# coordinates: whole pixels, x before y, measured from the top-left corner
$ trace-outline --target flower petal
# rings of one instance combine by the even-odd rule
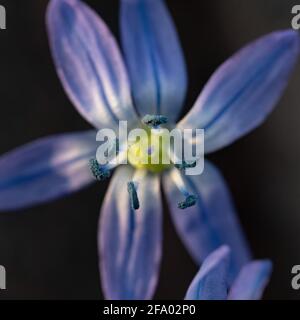
[[[174,183],[171,175],[167,174],[164,176],[163,183],[173,220],[176,228],[183,242],[196,262],[200,264],[210,253],[220,246],[226,244],[232,249],[232,262],[230,270],[230,279],[236,276],[242,266],[249,261],[250,256],[248,247],[242,231],[231,200],[231,196],[226,184],[218,170],[209,162],[205,161],[204,172],[199,176],[192,176],[182,175],[185,184],[189,193],[194,195],[198,198],[195,206],[182,210],[178,209],[177,204],[183,197]]]
[[[150,0],[121,0],[121,30],[122,40],[132,85],[133,94],[139,112],[141,116],[148,114],[161,114],[168,117],[170,121],[175,121],[179,114],[185,98],[187,83],[186,71],[184,58],[175,27],[167,9],[163,1],[159,0],[154,1]]]
[[[158,277],[162,246],[162,210],[159,180],[158,176],[148,174],[139,184],[137,191],[141,208],[135,211],[131,207],[127,190],[127,182],[132,181],[133,169],[128,166],[124,166],[119,168],[114,175],[102,207],[99,228],[99,240],[100,270],[103,290],[106,298],[116,300],[123,299],[127,300],[144,299],[150,299],[154,292]]]
[[[261,260],[259,261],[254,261],[244,266],[234,283],[229,294],[228,300],[257,300],[261,299],[264,290],[269,281],[270,276],[272,271],[272,265],[271,261],[267,260]]]
[[[287,85],[289,77],[297,60],[299,53],[299,36],[296,31],[286,30],[272,33],[259,39],[242,49],[220,67],[211,78],[191,110],[179,124],[179,128],[200,128],[205,130],[205,152],[212,152],[230,144],[262,123],[275,106]]]
[[[228,276],[228,270],[230,258],[230,250],[228,246],[221,246],[207,257],[204,261],[202,266],[190,285],[185,297],[185,300],[224,300],[227,298]]]
[[[135,120],[136,115],[132,105],[130,93],[129,83],[123,61],[116,42],[114,38],[105,24],[97,14],[87,6],[78,0],[51,0],[47,12],[47,22],[50,44],[52,51],[58,74],[67,93],[81,115],[97,128],[103,127],[108,128],[112,128],[116,125],[118,120]]]
[[[14,210],[49,201],[78,190],[93,181],[88,165],[88,160],[96,154],[96,143],[95,138],[97,134],[93,131],[86,132],[55,135],[37,140],[29,144],[27,144],[0,157],[0,210]]]

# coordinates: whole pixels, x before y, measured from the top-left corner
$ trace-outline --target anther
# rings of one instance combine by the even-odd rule
[[[179,171],[174,168],[171,172],[170,174],[171,174],[172,179],[178,188],[178,189],[185,198],[185,200],[181,202],[178,203],[178,208],[181,209],[186,209],[195,205],[197,201],[197,196],[190,194],[185,185],[182,175]]]
[[[168,118],[164,116],[160,115],[145,115],[142,120],[143,123],[151,128],[156,128],[163,124],[166,124],[168,122]]]
[[[183,210],[187,208],[191,207],[195,205],[197,201],[197,197],[194,195],[188,195],[185,200],[185,201],[180,202],[178,203],[178,207],[179,209],[183,209]]]
[[[135,210],[139,209],[140,206],[138,197],[136,189],[136,186],[134,182],[131,181],[127,183],[127,188],[130,198],[131,206],[133,210]]]
[[[194,168],[196,165],[196,161],[190,162],[189,163],[185,161],[181,161],[183,162],[180,164],[175,164],[175,167],[180,170],[183,170],[189,168]]]
[[[95,158],[89,160],[89,166],[91,171],[93,175],[97,180],[102,181],[108,179],[110,176],[110,171],[104,166],[101,167],[98,162]]]

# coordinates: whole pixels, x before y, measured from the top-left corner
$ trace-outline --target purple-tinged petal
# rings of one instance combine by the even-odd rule
[[[244,266],[241,271],[237,278],[234,282],[232,287],[229,293],[228,300],[257,300],[261,299],[264,290],[269,281],[272,270],[272,265],[271,261],[267,260],[261,260],[257,261],[254,261]]]
[[[81,115],[97,128],[114,128],[118,120],[135,120],[136,115],[131,100],[129,82],[122,58],[116,42],[113,36],[105,24],[97,14],[87,6],[78,0],[51,0],[47,12],[47,22],[50,44],[56,67],[58,74],[67,93]]]
[[[275,106],[287,85],[291,73],[299,55],[299,36],[296,31],[286,30],[272,33],[259,39],[245,47],[224,63],[211,78],[191,110],[179,124],[179,128],[200,128],[205,130],[205,152],[212,152],[230,144],[262,123]]]
[[[204,261],[200,269],[190,285],[185,297],[185,300],[227,300],[228,276],[228,270],[230,258],[230,250],[228,246],[222,246],[210,254]]]
[[[197,197],[196,205],[184,210],[178,209],[178,203],[183,197],[175,184],[171,175],[167,173],[164,177],[163,182],[165,192],[169,205],[174,224],[183,242],[194,259],[199,265],[213,251],[221,245],[228,245],[232,250],[232,260],[230,268],[230,279],[234,278],[240,270],[242,266],[248,262],[250,258],[250,253],[238,220],[231,198],[230,192],[223,178],[215,166],[205,160],[204,172],[199,176],[194,176],[182,175],[183,180],[189,193]]]
[[[184,101],[187,87],[187,78],[184,58],[175,27],[163,0],[121,0],[121,29],[122,41],[131,80],[133,94],[137,108],[141,116],[148,114],[160,114],[168,117],[170,121],[175,121],[180,113],[182,105]]]
[[[102,206],[99,229],[99,240],[100,272],[102,280],[102,285],[105,297],[109,299],[117,300],[122,299],[130,300],[143,299],[150,299],[153,295],[157,282],[161,257],[162,243],[162,210],[160,190],[159,177],[151,174],[147,175],[138,185],[137,192],[140,204],[140,208],[134,211],[131,207],[129,196],[127,189],[127,182],[131,181],[134,172],[132,168],[128,166],[123,166],[118,169],[114,175]]]
[[[97,146],[95,139],[96,133],[93,131],[78,133],[73,133],[56,135],[40,139],[5,154],[0,157],[0,210],[13,210],[38,204],[55,199],[76,191],[92,182],[93,178],[90,172],[88,164],[89,159],[95,155]]]

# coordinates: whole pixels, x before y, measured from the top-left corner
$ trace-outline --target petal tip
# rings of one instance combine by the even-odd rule
[[[277,40],[283,42],[281,43],[289,47],[295,47],[297,51],[298,54],[300,50],[300,38],[299,34],[296,30],[290,29],[283,29],[285,30],[281,30],[273,32],[273,34],[276,38]]]

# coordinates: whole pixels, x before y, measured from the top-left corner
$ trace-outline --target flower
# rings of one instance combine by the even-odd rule
[[[272,263],[268,260],[262,260],[252,261],[244,266],[239,273],[231,286],[229,291],[229,264],[231,251],[228,246],[224,245],[213,252],[206,258],[197,274],[190,285],[184,300],[256,300],[260,299],[267,284],[268,284],[272,269]]]
[[[81,115],[96,128],[117,128],[118,120],[127,120],[130,127],[139,127],[144,116],[151,115],[145,122],[150,123],[167,118],[170,123],[175,124],[184,101],[187,88],[186,70],[183,55],[175,28],[163,1],[159,0],[121,0],[121,35],[126,61],[125,65],[116,41],[104,22],[86,5],[78,0],[50,0],[47,14],[47,24],[51,48],[57,71],[66,92]],[[232,247],[232,262],[229,268],[230,278],[234,278],[243,265],[249,261],[250,253],[236,216],[229,191],[218,169],[206,160],[204,172],[201,176],[186,176],[176,169],[167,168],[158,174],[154,174],[150,167],[145,176],[140,176],[141,170],[134,169],[139,166],[132,161],[133,166],[120,166],[114,174],[101,209],[99,228],[99,256],[102,284],[106,298],[115,299],[147,299],[152,297],[158,278],[162,247],[162,207],[160,185],[161,179],[175,226],[189,252],[199,264],[214,250],[224,243]],[[287,83],[299,53],[299,37],[292,29],[272,33],[259,39],[242,49],[220,67],[206,85],[192,109],[176,126],[181,129],[190,128],[205,128],[205,153],[212,152],[230,144],[262,123],[278,101]],[[49,201],[78,190],[94,181],[88,166],[88,162],[97,178],[107,177],[111,171],[105,171],[92,159],[96,152],[95,131],[55,135],[41,139],[2,156],[0,160],[0,210],[13,210]],[[139,187],[134,183],[138,177]]]

